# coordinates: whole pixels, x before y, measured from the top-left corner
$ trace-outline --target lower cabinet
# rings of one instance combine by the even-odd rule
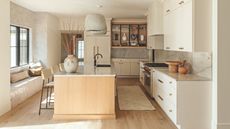
[[[140,72],[140,61],[144,61],[143,60],[137,59],[112,59],[113,64],[115,68],[116,73],[117,75],[126,76],[139,76]]]
[[[153,85],[153,92],[155,86],[155,93],[154,97],[156,101],[162,109],[177,127],[179,129],[210,129],[211,127],[211,81],[188,81],[190,80],[183,81],[179,80],[179,81],[162,72],[156,70],[153,77],[153,83],[156,85]]]

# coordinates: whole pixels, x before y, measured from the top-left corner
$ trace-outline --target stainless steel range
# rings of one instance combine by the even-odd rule
[[[153,76],[154,78],[153,72],[151,68],[154,67],[168,67],[168,65],[164,63],[145,63],[143,67],[143,72],[142,70],[144,77],[143,79],[144,81],[143,85],[144,87],[151,97],[155,96],[153,94],[153,89],[154,91],[153,86]]]

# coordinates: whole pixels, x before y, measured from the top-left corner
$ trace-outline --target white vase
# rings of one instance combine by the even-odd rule
[[[127,37],[125,32],[122,37],[122,40],[125,41],[127,40]]]
[[[78,61],[75,55],[69,55],[65,58],[64,63],[64,67],[66,72],[69,73],[75,73],[77,71],[78,65]]]

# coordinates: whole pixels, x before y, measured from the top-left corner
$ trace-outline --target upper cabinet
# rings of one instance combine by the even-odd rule
[[[162,35],[163,33],[163,2],[160,0],[155,0],[152,5],[148,8],[148,14],[147,18],[148,26],[148,36],[158,35]]]
[[[211,32],[212,34],[211,27],[211,14],[212,10],[211,9],[212,5],[211,4],[211,0],[165,0],[164,3],[164,7],[163,11],[164,17],[164,23],[163,27],[164,33],[164,49],[167,50],[181,51],[192,52],[210,52],[211,50]]]

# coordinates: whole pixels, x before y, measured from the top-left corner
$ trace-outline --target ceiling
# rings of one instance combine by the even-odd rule
[[[97,13],[105,15],[105,17],[120,18],[142,18],[144,17],[148,7],[153,1],[154,0],[10,0],[13,2],[21,6],[33,11],[38,12],[48,12],[55,15],[59,17],[66,16],[85,16],[86,14],[93,13]],[[100,5],[104,6],[100,8],[99,7]]]

